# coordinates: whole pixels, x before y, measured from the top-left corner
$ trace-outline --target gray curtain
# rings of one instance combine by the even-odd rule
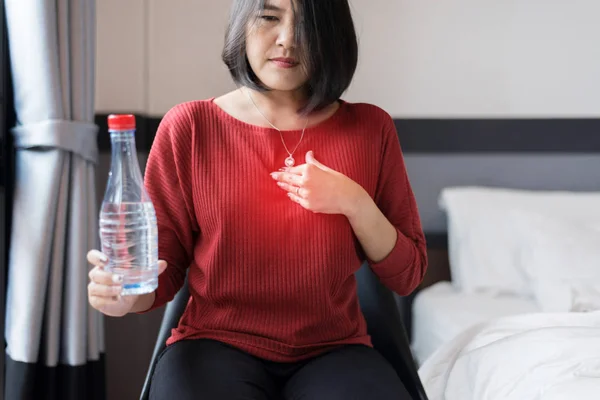
[[[90,308],[87,299],[87,274],[86,251],[98,246],[97,211],[95,191],[95,164],[97,160],[97,127],[93,124],[94,108],[95,0],[5,0],[5,6],[17,123],[12,131],[16,149],[16,169],[11,243],[9,258],[5,329],[6,349],[6,376],[4,392],[6,399],[100,399],[104,397],[103,332],[101,315]]]

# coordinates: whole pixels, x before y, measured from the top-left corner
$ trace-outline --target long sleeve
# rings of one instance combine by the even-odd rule
[[[198,231],[194,210],[192,186],[192,158],[193,140],[191,119],[185,105],[180,105],[167,113],[162,120],[159,127],[149,155],[145,173],[145,186],[152,201],[157,215],[159,258],[167,261],[168,267],[159,277],[159,282],[154,303],[148,311],[161,306],[171,300],[182,286],[185,278],[185,273],[192,260],[193,250]]]
[[[381,280],[383,284],[400,295],[408,295],[420,284],[425,274],[427,266],[427,258],[426,245],[415,198],[408,177],[397,133],[392,119],[386,114],[382,145],[382,159],[379,179],[375,196],[375,203],[396,229],[398,234],[395,246],[386,258],[376,263],[370,262],[372,269]]]

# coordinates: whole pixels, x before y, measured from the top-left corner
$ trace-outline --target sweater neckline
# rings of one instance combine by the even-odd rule
[[[277,130],[271,127],[266,127],[249,123],[241,120],[233,116],[214,103],[216,97],[208,98],[208,101],[215,110],[218,115],[223,119],[234,125],[236,125],[247,130],[253,131],[257,133],[269,134],[274,132],[278,132]],[[308,126],[305,131],[308,132],[325,129],[335,124],[342,116],[348,103],[342,99],[338,99],[339,105],[338,109],[330,116],[326,119],[314,125]],[[303,129],[295,129],[291,130],[281,130],[282,133],[287,133],[291,134],[296,133],[301,133]]]

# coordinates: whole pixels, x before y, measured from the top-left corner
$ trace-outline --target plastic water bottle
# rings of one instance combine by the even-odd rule
[[[154,291],[158,284],[158,234],[155,210],[143,183],[143,179],[138,161],[135,142],[135,117],[131,115],[109,115],[108,120],[112,151],[111,166],[99,220],[101,245],[103,253],[110,259],[105,270],[124,276],[122,295],[144,294]]]

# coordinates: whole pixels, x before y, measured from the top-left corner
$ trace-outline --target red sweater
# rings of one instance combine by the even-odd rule
[[[346,216],[313,213],[292,202],[269,175],[283,166],[286,155],[278,131],[245,123],[224,112],[211,100],[183,103],[169,111],[162,120],[151,150],[145,172],[145,184],[157,213],[159,240],[159,257],[170,264],[160,278],[153,310],[171,300],[183,284],[187,268],[191,298],[177,328],[173,330],[167,345],[183,339],[208,338],[224,342],[264,359],[283,362],[302,360],[341,344],[371,344],[359,305],[354,274],[365,258]],[[398,231],[396,246],[385,259],[371,265],[383,284],[401,295],[409,294],[422,281],[426,268],[426,247],[415,200],[408,179],[394,123],[389,115],[373,105],[342,102],[339,109],[327,120],[306,130],[304,138],[294,155],[298,165],[303,163],[306,152],[312,149],[317,160],[349,177],[363,187]],[[302,131],[286,131],[283,136],[289,149],[294,149]]]

